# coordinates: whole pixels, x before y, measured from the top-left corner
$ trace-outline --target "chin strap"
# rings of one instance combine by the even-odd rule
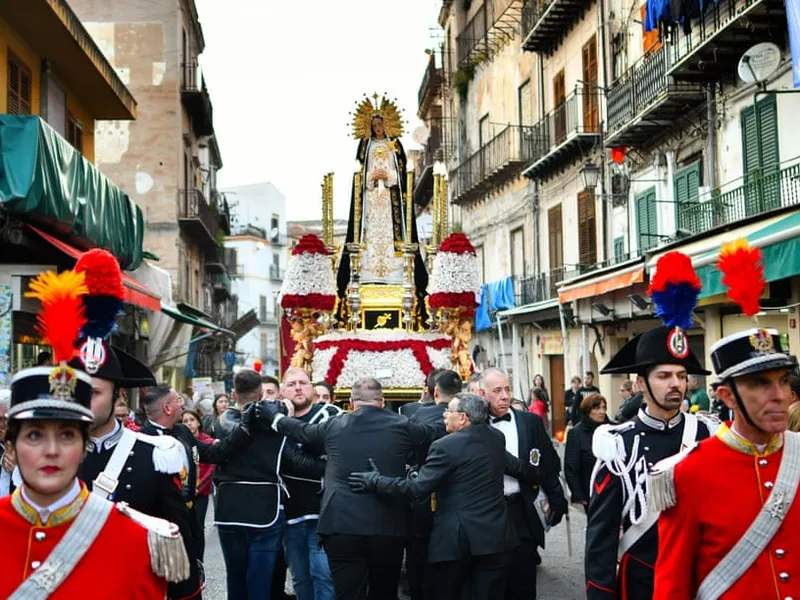
[[[749,425],[758,431],[762,433],[768,433],[754,423],[754,422],[749,415],[744,405],[740,395],[734,378],[731,377],[729,380],[732,391],[737,404],[738,408]]]
[[[662,410],[666,412],[670,410],[659,402],[656,398],[654,394],[650,385],[648,376],[644,376],[644,379],[647,390],[650,397],[656,405]]]

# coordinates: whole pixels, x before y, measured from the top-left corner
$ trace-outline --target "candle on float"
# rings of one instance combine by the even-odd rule
[[[408,160],[407,167],[406,198],[406,243],[413,243],[413,238],[412,230],[413,224],[413,189],[414,163]]]

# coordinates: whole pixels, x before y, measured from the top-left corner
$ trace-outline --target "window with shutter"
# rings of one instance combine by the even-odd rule
[[[68,114],[66,132],[66,140],[76,149],[82,153],[83,151],[83,129],[80,123],[72,114]]]
[[[593,35],[587,43],[582,47],[582,67],[583,81],[585,86],[582,92],[583,126],[584,132],[598,132],[599,120],[598,87],[597,89],[598,77],[597,44],[596,35]]]
[[[770,96],[752,106],[742,110],[740,118],[743,144],[743,169],[745,173],[745,214],[749,216],[777,208],[781,205],[779,172],[780,166],[777,105],[775,96]]]
[[[583,191],[578,194],[579,249],[579,262],[582,267],[590,267],[595,265],[597,261],[596,242],[595,204],[593,194],[587,191]]]
[[[31,73],[27,66],[9,51],[7,64],[8,74],[7,111],[8,114],[31,114],[32,78]]]
[[[524,243],[523,230],[521,227],[512,231],[510,240],[511,244],[511,261],[512,275],[518,277],[524,277],[525,273],[524,258]]]
[[[656,197],[655,187],[651,187],[635,197],[636,214],[638,237],[638,246],[640,251],[645,251],[656,245],[658,240],[657,232]]]
[[[696,234],[703,230],[703,221],[701,212],[704,207],[699,204],[699,190],[701,183],[701,161],[697,161],[675,172],[673,180],[674,184],[674,198],[678,228],[686,229]]]
[[[617,263],[625,259],[625,250],[624,237],[620,236],[621,237],[614,238],[613,244],[614,250],[614,258]]]
[[[563,243],[562,212],[561,205],[551,208],[548,212],[549,250],[549,262],[551,271],[563,267]]]

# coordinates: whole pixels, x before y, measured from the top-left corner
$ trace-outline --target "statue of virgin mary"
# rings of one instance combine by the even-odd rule
[[[406,156],[399,138],[402,133],[402,125],[394,104],[384,98],[379,111],[368,99],[362,102],[361,107],[354,123],[355,132],[359,140],[356,157],[362,173],[362,206],[360,223],[355,223],[355,186],[352,190],[346,243],[354,242],[356,227],[360,229],[360,238],[364,249],[361,256],[360,282],[370,284],[402,284],[404,280],[403,245],[409,238],[412,243],[418,243],[416,216],[412,213],[411,232],[406,231],[406,204],[403,199],[406,191]],[[425,315],[424,300],[427,286],[428,274],[418,248],[414,263],[414,277],[417,296],[418,316]],[[350,278],[350,257],[345,245],[339,267],[337,280],[339,297],[344,298]],[[364,108],[371,109],[367,114]]]

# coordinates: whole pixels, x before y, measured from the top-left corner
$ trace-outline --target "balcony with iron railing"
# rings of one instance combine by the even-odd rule
[[[235,273],[237,267],[236,262],[237,257],[235,248],[226,248],[218,246],[216,250],[207,254],[205,268],[207,273],[215,274],[224,272],[231,276]]]
[[[484,0],[470,19],[456,37],[456,58],[458,68],[463,69],[469,65],[477,65],[490,59],[513,39],[518,29],[522,10],[523,0]]]
[[[211,209],[202,191],[195,188],[179,190],[179,225],[188,237],[204,248],[206,253],[215,253],[219,247],[217,240],[217,236],[219,229],[219,218],[217,213]]]
[[[429,62],[425,71],[422,82],[418,91],[418,117],[424,118],[440,91],[443,83],[443,70],[441,67],[437,68],[436,63],[435,54],[431,53],[429,58]]]
[[[214,302],[219,303],[231,299],[231,280],[227,272],[224,271],[219,273],[207,274],[206,279],[206,283],[211,287],[213,296]]]
[[[442,136],[442,119],[434,119],[429,121],[428,137],[416,162],[416,175],[413,195],[415,204],[425,207],[430,201],[433,189],[433,166],[438,161],[443,161]]]
[[[555,49],[568,34],[572,28],[583,16],[585,11],[593,0],[525,0],[521,15],[521,31],[523,38],[522,49],[533,52],[538,52],[548,55],[552,53]]]
[[[607,123],[606,144],[610,146],[633,146],[650,140],[670,126],[680,117],[705,100],[705,92],[700,85],[689,82],[677,82],[668,74],[670,51],[663,46],[639,59],[607,90]]]
[[[680,203],[677,208],[678,227],[696,234],[776,210],[792,206],[800,206],[800,156],[786,163],[752,171],[742,178],[734,182],[737,186],[727,185],[714,190],[693,201]]]
[[[272,281],[282,281],[284,276],[284,270],[277,265],[273,264],[269,266],[269,276]]]
[[[214,134],[213,121],[213,108],[203,75],[199,65],[195,60],[191,62],[182,64],[181,98],[191,120],[193,130],[196,136],[207,136]]]
[[[593,147],[600,141],[602,128],[600,118],[601,111],[600,103],[601,95],[598,90],[577,87],[558,106],[546,114],[544,118],[531,128],[531,134],[528,138],[529,147],[526,151],[530,163],[523,173],[528,177],[534,179],[546,179],[552,175],[560,168],[569,163]]]
[[[558,267],[548,272],[533,276],[521,277],[517,279],[517,294],[518,304],[522,306],[539,303],[558,298],[558,292],[556,284],[562,280],[565,271],[564,267]]]
[[[699,82],[711,82],[735,78],[739,61],[745,51],[758,42],[782,40],[786,34],[786,11],[783,0],[722,0],[709,3],[701,17],[690,21],[691,32],[676,31],[668,47],[671,54],[671,66],[669,74],[677,79]]]
[[[519,174],[530,159],[532,127],[507,125],[494,137],[452,171],[450,175],[451,201],[457,205],[469,202],[486,193]]]

